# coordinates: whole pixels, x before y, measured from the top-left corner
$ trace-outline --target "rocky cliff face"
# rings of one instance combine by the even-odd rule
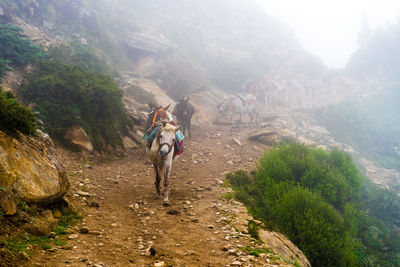
[[[54,149],[54,145],[48,136],[40,132],[38,137],[35,138],[22,135],[18,140],[10,137],[0,131],[0,188],[3,195],[8,194],[2,197],[3,201],[1,206],[6,213],[13,213],[13,202],[19,199],[29,203],[38,203],[45,204],[53,202],[60,198],[67,192],[69,185],[66,173],[58,160]]]

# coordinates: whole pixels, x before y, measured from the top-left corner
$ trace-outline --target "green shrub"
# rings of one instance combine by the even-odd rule
[[[35,110],[40,111],[40,117],[44,122],[44,128],[52,137],[58,140],[62,143],[68,145],[67,141],[64,137],[68,129],[74,125],[78,125],[84,128],[97,151],[106,150],[109,145],[113,147],[122,146],[121,132],[125,132],[134,126],[124,106],[122,99],[123,92],[109,75],[98,73],[83,69],[75,65],[71,65],[60,62],[56,60],[49,61],[44,61],[40,64],[38,72],[33,75],[26,84],[21,87],[21,93],[25,101],[35,104]]]
[[[35,133],[37,128],[36,123],[36,119],[34,115],[30,109],[26,107],[20,105],[15,98],[15,96],[10,92],[5,92],[0,89],[0,130],[14,137],[18,137],[18,131],[24,134],[31,135]]]
[[[106,64],[104,60],[104,55],[101,59],[102,53],[92,47],[86,46],[74,41],[69,45],[63,44],[48,48],[48,52],[50,55],[58,60],[68,64],[76,65],[86,70],[89,70],[98,73],[106,73],[110,75],[117,75],[117,73],[111,71],[110,67]]]
[[[353,238],[345,227],[345,222],[343,216],[329,204],[318,195],[300,187],[297,187],[292,190],[284,194],[279,200],[274,208],[274,217],[281,230],[288,235],[289,239],[297,245],[308,257],[313,266],[356,266],[357,259],[354,253],[354,243]]]
[[[65,231],[69,228],[75,225],[77,221],[81,220],[82,218],[83,217],[75,212],[68,212],[62,215],[64,216],[58,221],[57,227],[56,225],[52,230],[58,235],[63,235],[67,233]]]
[[[259,235],[259,228],[257,224],[253,221],[249,221],[248,224],[248,232],[252,238],[257,239],[255,240],[259,240],[260,236]]]
[[[241,170],[228,174],[227,178],[235,193],[235,197],[244,203],[255,218],[262,220],[266,226],[284,233],[306,254],[313,266],[399,266],[400,236],[395,226],[400,220],[400,198],[396,193],[379,188],[361,176],[356,166],[349,155],[336,150],[329,152],[319,149],[315,149],[299,144],[293,143],[282,145],[267,152],[260,160],[255,171],[252,176]]]
[[[22,29],[10,24],[0,24],[0,76],[6,70],[9,65],[16,67],[22,67],[29,63],[33,63],[45,56],[42,53],[40,48],[31,43],[29,39],[24,35]]]

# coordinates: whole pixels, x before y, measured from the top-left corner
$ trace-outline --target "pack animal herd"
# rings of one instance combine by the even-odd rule
[[[160,187],[161,179],[163,178],[164,189],[163,200],[164,205],[169,205],[169,197],[168,180],[172,167],[172,163],[177,153],[176,149],[181,149],[178,154],[183,153],[183,140],[186,130],[191,138],[191,119],[195,112],[194,106],[189,103],[188,97],[179,101],[175,106],[171,115],[168,110],[169,105],[165,107],[157,106],[149,113],[146,128],[147,126],[148,130],[143,138],[146,143],[146,151],[151,161],[155,171],[155,185],[158,196],[161,197],[161,191]],[[230,116],[232,126],[235,126],[234,116],[239,115],[239,126],[242,122],[242,114],[249,114],[251,123],[257,123],[258,117],[258,108],[259,102],[255,96],[247,93],[248,94],[236,94],[224,98],[222,102],[217,104],[217,109],[220,114],[224,114]],[[172,114],[176,117],[179,124],[173,118]]]

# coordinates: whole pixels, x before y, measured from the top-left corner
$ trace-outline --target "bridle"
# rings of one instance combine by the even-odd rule
[[[176,140],[175,142],[175,138],[172,143],[173,144],[165,143],[160,144],[159,149],[160,152],[162,147],[162,146],[167,145],[168,147],[168,154],[170,153],[172,149],[175,144]]]
[[[160,153],[161,149],[164,145],[168,146],[168,151],[167,156],[170,153],[175,144],[176,140],[175,137],[170,145],[170,143],[161,143],[159,146],[159,151]],[[159,133],[158,137],[160,140],[160,135],[162,131],[162,129],[160,129],[160,133]]]

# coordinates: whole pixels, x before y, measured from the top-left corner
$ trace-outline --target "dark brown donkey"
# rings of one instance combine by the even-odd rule
[[[178,104],[176,104],[175,109],[174,107],[173,114],[174,114],[181,125],[183,134],[185,134],[186,130],[187,129],[189,133],[189,137],[191,137],[191,121],[192,117],[195,112],[195,110],[193,106],[187,101],[189,101],[189,97],[185,99],[180,100]]]

